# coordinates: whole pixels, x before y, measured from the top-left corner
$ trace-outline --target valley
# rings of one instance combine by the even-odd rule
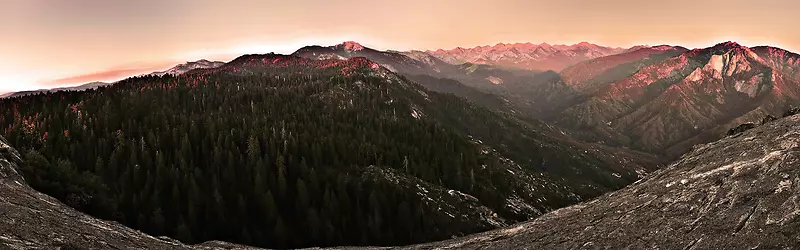
[[[597,249],[601,248],[624,249],[649,249],[654,248],[687,249],[789,249],[798,246],[798,229],[797,206],[799,174],[798,169],[800,134],[796,131],[800,123],[800,115],[791,115],[710,143],[698,145],[676,162],[621,190],[607,194],[595,200],[557,210],[533,220],[502,229],[441,242],[401,247],[396,249],[514,249],[519,247],[549,249]]]
[[[294,56],[270,54],[242,56],[217,68],[197,69],[178,76],[137,76],[100,89],[75,92],[64,91],[0,100],[4,126],[9,142],[22,150],[22,158],[27,164],[20,170],[31,186],[53,196],[78,210],[103,219],[116,221],[153,235],[164,235],[187,243],[220,240],[264,247],[289,248],[315,246],[360,245],[401,245],[445,239],[505,226],[624,187],[662,164],[648,154],[577,141],[546,124],[518,119],[506,113],[494,111],[449,94],[436,93],[365,58],[311,60]]]
[[[568,66],[560,72],[527,70],[520,64],[517,69],[501,64],[449,64],[443,60],[461,62],[454,59],[467,53],[461,50],[450,51],[438,50],[434,53],[377,51],[352,42],[330,47],[306,47],[294,53],[305,58],[346,58],[361,56],[371,59],[390,69],[418,82],[431,90],[455,94],[477,104],[527,120],[540,120],[557,126],[580,140],[633,149],[659,155],[666,160],[672,160],[684,153],[693,145],[718,139],[729,129],[741,123],[757,122],[766,115],[777,116],[800,102],[798,95],[800,55],[772,47],[746,47],[733,42],[725,42],[709,48],[689,50],[678,46],[639,46],[628,49],[607,50],[606,57],[594,52],[597,57]],[[478,47],[482,57],[509,57],[508,52],[532,46],[527,43],[506,46]],[[578,44],[571,48],[605,48],[597,45]]]

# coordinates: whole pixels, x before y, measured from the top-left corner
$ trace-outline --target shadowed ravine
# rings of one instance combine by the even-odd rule
[[[610,193],[595,200],[554,211],[534,220],[506,228],[447,241],[404,247],[400,249],[661,249],[788,249],[800,244],[800,165],[800,116],[792,116],[710,143],[696,146],[675,163],[622,190]]]

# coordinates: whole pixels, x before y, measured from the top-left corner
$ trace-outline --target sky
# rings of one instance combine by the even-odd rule
[[[731,40],[747,46],[770,45],[800,53],[800,0],[678,0],[674,1],[608,0],[373,0],[369,1],[353,0],[223,0],[0,0],[0,93],[14,91],[77,85],[93,81],[114,81],[133,75],[166,69],[178,63],[203,59],[227,61],[246,53],[290,53],[304,45],[330,45],[351,39],[371,48],[400,50],[451,48],[517,42],[572,44],[584,41],[612,47],[668,44],[696,48]]]

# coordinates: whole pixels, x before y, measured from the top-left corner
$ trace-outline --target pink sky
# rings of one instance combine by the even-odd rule
[[[598,1],[568,0],[508,0],[504,1],[452,0],[360,1],[305,0],[283,1],[257,0],[158,0],[118,1],[96,0],[26,0],[22,1],[5,1],[0,9],[0,30],[4,31],[0,44],[0,92],[76,85],[97,80],[111,81],[138,74],[164,69],[178,63],[206,58],[212,60],[229,60],[244,53],[289,53],[305,45],[317,44],[328,45],[347,40],[354,40],[372,48],[401,50],[464,47],[495,44],[499,42],[547,42],[553,44],[571,44],[584,41],[615,47],[626,47],[642,44],[670,44],[691,47],[706,47],[722,41],[732,40],[748,46],[770,45],[798,52],[800,48],[800,34],[796,26],[800,21],[800,0],[772,0],[757,4],[744,0],[687,0],[665,1],[616,0]]]

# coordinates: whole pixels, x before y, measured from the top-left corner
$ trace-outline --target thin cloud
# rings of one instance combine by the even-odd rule
[[[50,86],[56,86],[101,81],[114,81],[137,75],[165,69],[169,67],[175,63],[164,63],[162,64],[139,67],[129,68],[111,69],[104,71],[97,72],[81,75],[49,80],[43,81],[42,84]]]

